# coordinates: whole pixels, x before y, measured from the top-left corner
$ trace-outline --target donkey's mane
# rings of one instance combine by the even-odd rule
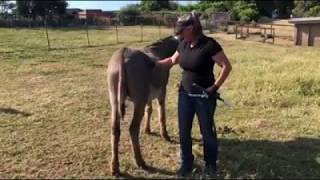
[[[169,36],[164,38],[163,38],[145,47],[144,49],[154,49],[158,47],[164,42],[171,38],[171,36]]]

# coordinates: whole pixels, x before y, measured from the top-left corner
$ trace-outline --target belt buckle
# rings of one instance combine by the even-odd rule
[[[188,93],[188,96],[193,97],[205,98],[208,99],[209,98],[208,94],[204,91],[203,90],[201,94],[196,94]]]

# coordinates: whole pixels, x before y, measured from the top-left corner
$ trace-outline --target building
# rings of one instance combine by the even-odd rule
[[[81,11],[77,14],[79,14],[79,19],[93,19],[99,17],[103,17],[103,13],[101,9],[86,9],[82,11]]]
[[[293,23],[295,27],[294,40],[295,45],[315,46],[320,46],[320,17],[311,17],[307,18],[294,18],[290,20],[289,19],[289,23]]]
[[[116,12],[112,11],[104,11],[102,12],[104,17],[107,18],[111,18],[109,19],[114,18],[116,17]]]
[[[83,11],[81,10],[83,9],[73,8],[69,8],[65,10],[67,11],[66,12],[67,16],[72,17],[76,19],[80,18],[79,17],[79,12]]]
[[[89,22],[93,22],[96,24],[101,24],[99,25],[106,24],[112,25],[110,24],[115,24],[117,20],[116,19],[117,12],[113,11],[103,11],[100,9],[88,9],[81,11],[78,13],[79,19],[83,20],[87,20]]]

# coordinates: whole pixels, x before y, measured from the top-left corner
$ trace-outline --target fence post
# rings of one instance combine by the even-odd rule
[[[271,29],[272,33],[273,43],[274,45],[275,37],[275,29],[273,28]]]
[[[140,26],[141,34],[141,42],[143,42],[143,26],[142,22]]]
[[[238,39],[238,26],[239,25],[235,24],[235,38]]]
[[[27,18],[28,23],[28,27],[31,28],[31,19],[29,14]]]
[[[160,25],[161,21],[159,19],[159,26],[158,24],[159,34],[159,39],[161,39],[161,23]]]
[[[89,36],[89,32],[88,28],[87,19],[85,22],[86,27],[86,31],[87,39],[88,46],[90,46]]]
[[[208,26],[208,19],[206,17],[205,21],[205,25],[206,29],[209,29],[210,30]]]
[[[48,31],[47,22],[47,18],[46,16],[44,22],[46,34],[48,47],[48,50],[50,50],[51,46],[50,45],[50,41]]]
[[[118,36],[118,24],[116,22],[115,26],[116,32],[116,42],[119,43]]]

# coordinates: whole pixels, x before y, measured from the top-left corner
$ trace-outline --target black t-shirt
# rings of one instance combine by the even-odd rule
[[[181,41],[177,49],[180,55],[180,66],[183,70],[182,75],[182,79],[181,84],[184,89],[191,92],[193,82],[205,88],[206,88],[214,84],[215,81],[213,72],[214,62],[212,56],[216,55],[218,52],[222,51],[222,48],[218,42],[214,39],[206,36],[202,36],[199,40],[197,44],[192,48],[190,48],[190,43],[185,41]]]

